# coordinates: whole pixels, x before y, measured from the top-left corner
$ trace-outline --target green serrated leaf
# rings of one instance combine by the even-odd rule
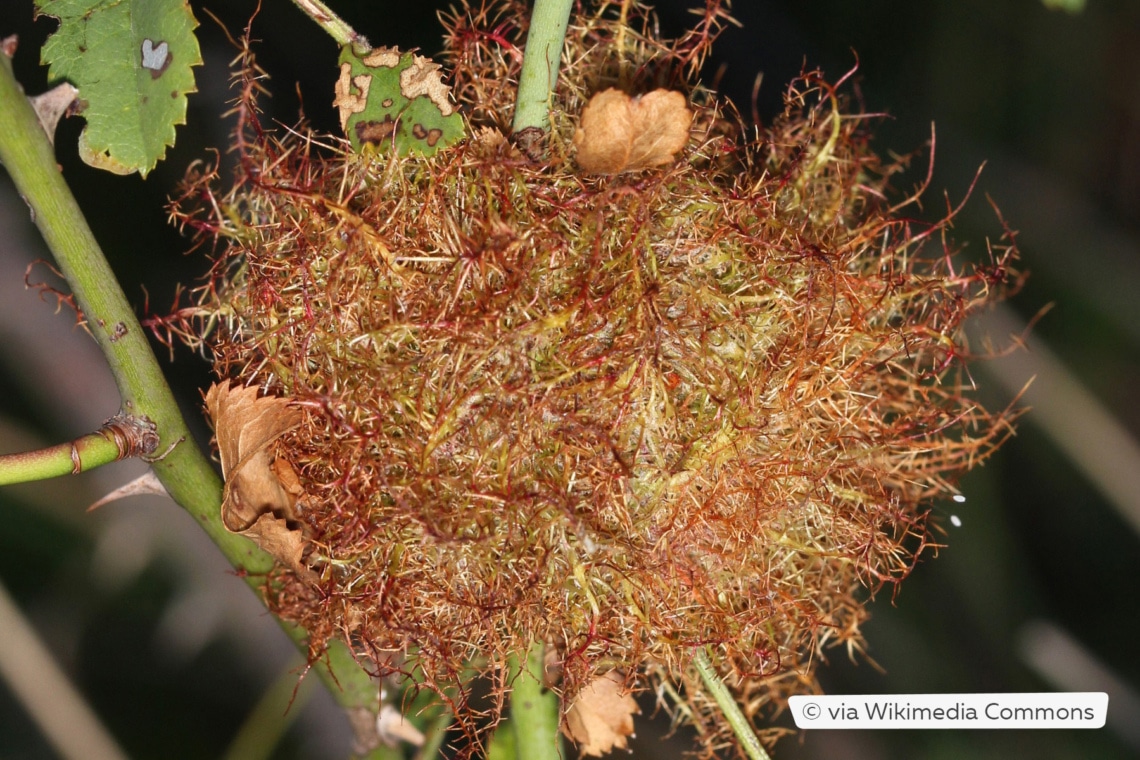
[[[394,48],[376,48],[361,56],[349,46],[344,46],[340,56],[340,75],[336,85],[334,105],[339,108],[342,128],[356,152],[360,152],[366,148],[383,149],[394,144],[398,154],[430,155],[464,138],[463,119],[451,102],[449,89],[442,83],[439,65],[421,56],[400,52]]]
[[[82,156],[90,164],[113,168],[120,173],[138,171],[144,178],[175,142],[175,125],[185,123],[187,93],[196,91],[192,67],[203,63],[193,30],[198,26],[186,0],[36,0],[37,12],[60,19],[60,28],[45,42],[41,54],[52,81],[67,79],[78,88],[87,125],[84,131]]]

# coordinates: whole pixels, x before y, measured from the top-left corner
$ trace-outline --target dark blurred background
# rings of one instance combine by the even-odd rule
[[[1001,407],[1034,376],[1018,437],[960,484],[967,501],[936,505],[948,546],[921,563],[896,596],[880,595],[865,631],[876,666],[833,651],[819,677],[827,691],[835,694],[1069,690],[1109,691],[1109,726],[1099,731],[814,731],[783,740],[774,756],[786,758],[1140,758],[1140,662],[1135,641],[1140,612],[1140,404],[1128,401],[1140,387],[1140,2],[1091,0],[1079,13],[1050,8],[1040,0],[818,0],[811,3],[737,0],[735,13],[744,26],[727,31],[707,72],[748,114],[755,77],[764,73],[756,108],[764,120],[777,113],[785,84],[806,65],[836,79],[858,62],[855,87],[866,111],[888,113],[877,128],[880,152],[909,153],[937,134],[936,171],[922,211],[931,219],[962,198],[980,164],[987,162],[973,198],[955,224],[954,235],[974,257],[1002,231],[987,194],[1019,235],[1024,267],[1034,272],[1026,291],[979,326],[1000,341],[1053,303],[1034,329],[1026,352],[975,369],[981,399]],[[10,596],[86,704],[128,757],[142,758],[341,758],[348,752],[347,726],[321,689],[303,689],[284,720],[298,665],[289,645],[189,519],[162,499],[135,497],[85,515],[85,506],[142,471],[123,464],[64,481],[0,489],[0,603]],[[253,1],[193,0],[205,62],[177,146],[146,180],[97,173],[76,160],[77,119],[64,123],[57,137],[58,159],[130,299],[159,311],[169,306],[176,282],[190,282],[204,270],[202,257],[183,255],[188,243],[165,223],[164,200],[190,162],[227,143],[228,63],[235,51],[207,10],[237,33],[251,13]],[[97,350],[68,315],[23,288],[24,268],[47,253],[5,173],[0,174],[0,451],[15,451],[84,434],[118,409],[118,398]],[[272,75],[270,114],[291,124],[300,104],[315,126],[332,130],[336,46],[287,2],[266,3],[254,27],[259,62]],[[333,7],[375,43],[439,50],[438,0],[410,3],[338,0]],[[20,34],[16,73],[30,94],[46,88],[37,50],[56,23],[33,17],[31,0],[5,0],[0,7],[0,35]],[[29,699],[0,681],[0,759],[58,757],[33,719]],[[191,420],[200,420],[199,390],[209,382],[206,363],[182,349],[168,372]],[[677,757],[687,745],[684,731],[667,741],[644,720],[634,747],[636,758]],[[685,1],[657,2],[664,30],[675,33],[686,23]],[[13,650],[17,621],[0,618],[0,649]],[[68,701],[49,689],[43,709],[64,716]],[[899,193],[911,189],[925,171],[899,183]]]

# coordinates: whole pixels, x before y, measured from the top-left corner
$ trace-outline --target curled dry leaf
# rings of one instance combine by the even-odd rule
[[[221,514],[224,526],[232,532],[247,536],[275,558],[305,578],[312,580],[316,576],[303,563],[304,535],[295,525],[295,504],[303,492],[295,472],[285,459],[272,459],[271,446],[280,436],[300,424],[301,412],[286,399],[277,397],[258,397],[256,388],[233,387],[226,381],[212,385],[206,395],[206,405],[214,426],[225,485]]]
[[[626,749],[628,737],[633,735],[633,715],[640,712],[636,702],[624,686],[622,676],[616,671],[609,672],[594,678],[580,693],[566,715],[564,732],[578,745],[582,756],[601,757],[615,748]]]
[[[637,98],[612,88],[594,95],[583,111],[580,124],[574,135],[577,164],[588,173],[610,174],[640,170],[669,163],[687,142],[693,116],[682,93],[660,88]]]

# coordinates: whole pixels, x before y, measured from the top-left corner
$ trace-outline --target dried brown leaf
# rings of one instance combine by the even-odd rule
[[[616,748],[627,749],[627,737],[634,735],[633,715],[641,712],[631,694],[625,689],[622,676],[615,670],[594,678],[579,694],[566,716],[564,731],[578,746],[583,756],[601,757]]]
[[[646,169],[670,162],[687,142],[693,116],[682,93],[661,89],[633,98],[623,92],[611,88],[594,95],[583,111],[579,127],[574,136],[578,165],[588,173],[610,174]]]
[[[302,562],[305,539],[301,529],[289,526],[295,518],[294,506],[302,490],[299,480],[289,464],[281,459],[272,460],[270,447],[279,437],[299,424],[302,413],[286,399],[277,397],[258,397],[255,387],[233,387],[226,381],[212,385],[206,395],[207,409],[213,422],[225,484],[221,514],[223,523],[228,530],[250,537],[264,550],[302,576],[311,579],[314,575]]]
[[[286,459],[279,457],[272,463],[272,469],[285,491],[290,496],[290,510],[291,514],[295,513],[297,504],[304,497],[304,490],[299,477],[293,467]]]
[[[302,561],[305,544],[304,534],[299,528],[289,528],[289,521],[267,512],[256,519],[252,525],[239,533],[251,539],[263,550],[307,580],[315,580],[316,576]]]

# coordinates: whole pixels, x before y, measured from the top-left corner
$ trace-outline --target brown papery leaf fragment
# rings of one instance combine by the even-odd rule
[[[342,131],[346,128],[347,121],[352,114],[363,112],[366,108],[372,77],[367,75],[352,76],[351,66],[348,62],[341,64],[339,76],[334,88],[335,97],[333,105],[338,108],[340,122]],[[353,94],[353,87],[359,90],[359,94]]]
[[[206,405],[214,426],[225,484],[221,515],[223,524],[229,531],[249,537],[265,551],[303,577],[312,580],[316,576],[301,562],[306,539],[299,528],[289,528],[289,522],[296,519],[294,505],[302,491],[295,473],[285,460],[272,460],[270,446],[282,435],[300,424],[301,412],[283,397],[258,397],[255,388],[233,387],[227,381],[211,386],[206,395]]]
[[[450,99],[450,89],[443,82],[441,76],[442,66],[423,56],[415,55],[411,66],[400,73],[400,89],[403,96],[410,100],[425,94],[445,117],[454,112],[455,108]]]
[[[239,533],[251,539],[263,550],[307,581],[314,582],[317,578],[316,574],[303,563],[302,559],[306,543],[303,532],[297,528],[290,528],[288,520],[275,516],[272,512],[267,512],[256,519],[253,524]]]
[[[566,715],[564,731],[578,746],[583,756],[602,757],[615,748],[626,749],[628,737],[633,735],[633,714],[640,712],[636,702],[624,686],[622,676],[615,670],[594,678],[580,693]]]
[[[587,173],[612,174],[645,169],[669,163],[687,142],[693,116],[683,93],[660,89],[635,98],[612,88],[594,95],[583,111],[579,126],[574,135],[577,164]]]

